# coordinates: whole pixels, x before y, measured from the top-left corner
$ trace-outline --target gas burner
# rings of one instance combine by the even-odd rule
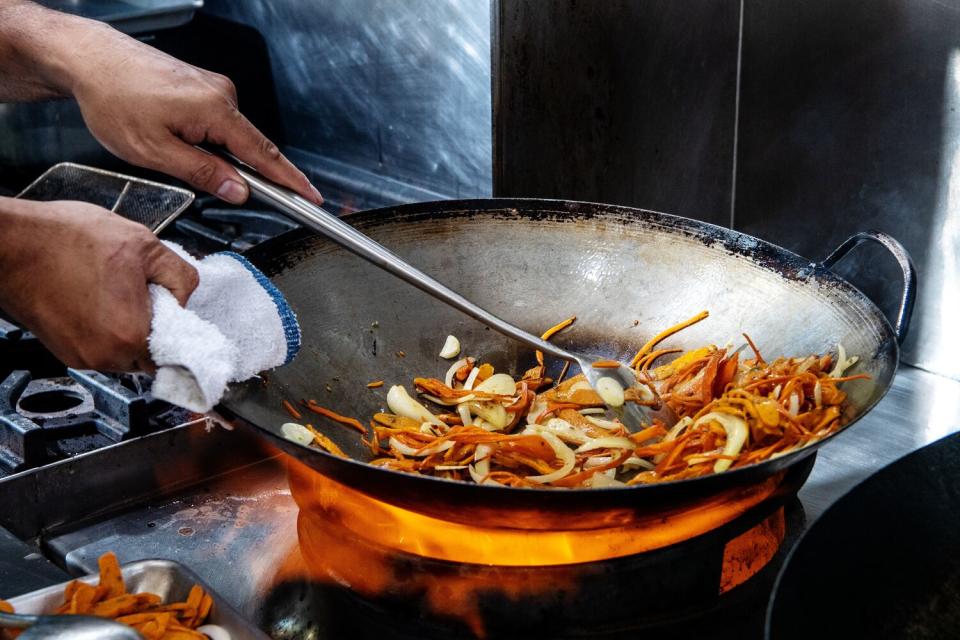
[[[132,376],[111,377],[97,372],[67,369],[68,376],[34,379],[28,371],[20,370],[12,372],[0,385],[0,477],[78,455],[157,430],[186,422],[192,414],[156,401],[142,388],[140,379]]]
[[[291,460],[290,489],[300,508],[298,531],[301,574],[292,573],[275,586],[267,605],[269,629],[305,624],[321,615],[333,629],[339,616],[369,620],[369,629],[390,628],[395,637],[408,637],[400,628],[410,628],[409,637],[617,637],[626,630],[675,628],[681,622],[694,630],[726,603],[736,600],[777,554],[790,528],[797,529],[796,517],[784,510],[812,469],[812,459],[769,482],[741,491],[738,496],[707,501],[675,516],[604,529],[548,531],[477,527],[441,520],[388,505],[335,482]]]
[[[296,224],[284,216],[275,212],[245,209],[225,208],[219,201],[207,196],[200,196],[188,211],[181,215],[174,224],[163,233],[162,237],[180,243],[190,252],[196,255],[204,255],[220,251],[233,251],[242,252],[266,240],[296,228]]]

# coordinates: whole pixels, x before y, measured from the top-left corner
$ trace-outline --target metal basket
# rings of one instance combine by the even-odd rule
[[[16,197],[39,201],[72,200],[95,204],[148,227],[155,233],[159,232],[191,204],[195,197],[192,191],[73,163],[64,162],[50,168]]]

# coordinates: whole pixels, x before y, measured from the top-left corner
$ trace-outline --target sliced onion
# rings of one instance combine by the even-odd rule
[[[859,357],[857,356],[846,357],[846,350],[842,344],[838,344],[838,357],[835,365],[828,375],[830,378],[843,376],[844,372],[859,361]]]
[[[585,416],[592,415],[601,415],[606,413],[606,409],[599,407],[595,407],[591,408],[587,408],[581,409],[578,412]]]
[[[593,475],[588,481],[589,486],[596,488],[614,487],[625,486],[625,483],[615,479],[615,477],[607,472],[600,472]]]
[[[386,401],[388,406],[392,412],[398,415],[423,422],[429,422],[434,425],[444,427],[444,423],[435,416],[422,405],[409,395],[405,388],[401,385],[396,385],[391,387],[388,392]]]
[[[547,401],[538,395],[531,404],[531,406],[527,416],[527,423],[531,425],[535,424],[542,414],[547,411]]]
[[[710,412],[700,417],[692,426],[696,426],[711,421],[716,421],[723,427],[726,434],[726,442],[723,449],[722,454],[726,456],[737,456],[748,438],[748,428],[746,422],[742,419],[734,415],[718,412]],[[726,459],[716,460],[713,471],[717,473],[727,470],[734,460]]]
[[[663,441],[673,441],[679,436],[683,429],[692,424],[692,420],[689,416],[678,420],[665,436]]]
[[[447,359],[456,357],[460,353],[461,345],[459,340],[454,335],[448,335],[442,348],[439,354],[440,357]]]
[[[469,374],[465,382],[464,387],[465,390],[472,390],[477,377],[478,377],[480,368],[476,366]]]
[[[461,404],[457,406],[457,411],[459,415],[464,426],[471,426],[473,422],[470,410],[468,404]]]
[[[444,380],[445,385],[453,389],[454,377],[457,371],[464,366],[473,362],[475,360],[470,357],[465,357],[453,363],[448,369],[445,375]]]
[[[772,454],[768,459],[776,459],[794,452],[794,451],[802,447],[794,446],[776,453]],[[815,440],[811,440],[810,443],[817,441]]]
[[[639,401],[643,403],[648,403],[653,402],[656,398],[652,389],[648,385],[644,384],[637,384],[634,388],[637,392],[639,396]]]
[[[538,435],[546,441],[549,446],[554,450],[556,457],[562,461],[562,466],[558,469],[550,473],[536,476],[527,476],[526,480],[542,484],[546,484],[560,479],[568,475],[573,469],[576,464],[576,457],[573,451],[566,445],[555,435],[548,431],[541,431]]]
[[[718,449],[701,455],[692,455],[687,458],[687,462],[688,466],[693,466],[693,465],[708,461],[710,460],[710,456],[721,453],[722,450]]]
[[[606,464],[612,461],[612,457],[607,455],[602,455],[598,456],[594,456],[586,459],[583,465],[583,469],[588,469]]]
[[[314,434],[308,429],[302,425],[290,422],[282,424],[281,429],[281,433],[286,439],[301,445],[309,446],[314,441]]]
[[[600,396],[604,403],[611,407],[617,408],[622,406],[625,403],[624,390],[621,384],[616,380],[610,377],[602,377],[596,381],[595,389],[596,393]]]
[[[642,468],[647,470],[651,470],[655,469],[655,465],[650,461],[634,456],[630,456],[621,466],[626,469],[631,468]]]
[[[514,396],[516,393],[516,383],[510,375],[503,373],[498,373],[492,375],[475,387],[476,391],[505,396]]]
[[[625,437],[609,436],[592,439],[576,449],[576,453],[580,453],[603,448],[632,449],[636,449],[636,443]]]
[[[596,418],[592,416],[585,416],[586,420],[592,424],[602,429],[609,430],[614,430],[618,429],[622,426],[620,423],[613,421],[604,419]]]
[[[438,471],[446,471],[459,470],[466,469],[469,465],[440,465],[432,468]]]
[[[468,472],[473,480],[478,484],[483,484],[488,483],[488,477],[490,470],[490,457],[493,450],[492,446],[488,444],[478,444],[475,450],[474,457],[475,464],[468,466]],[[493,481],[489,481],[489,483],[498,484]]]
[[[813,394],[816,408],[821,408],[822,404],[822,388],[819,380],[815,383]]]
[[[389,447],[404,455],[416,457],[425,457],[435,453],[446,451],[453,447],[455,443],[451,440],[447,440],[436,446],[432,446],[421,450],[411,447],[400,441],[393,436],[391,436],[388,441]]]
[[[422,394],[422,397],[434,403],[444,406],[454,406],[474,400],[476,396],[474,394],[470,394],[454,399],[445,399],[429,394]]]
[[[799,412],[799,396],[795,393],[791,393],[789,400],[789,405],[788,414],[792,417],[796,417]]]
[[[542,425],[532,425],[528,426],[524,433],[541,435],[545,430],[549,432],[566,442],[581,445],[591,440],[590,437],[580,429],[565,420],[558,418],[551,418]]]
[[[779,399],[780,394],[782,389],[782,385],[778,384],[773,390],[773,394],[772,394],[774,399]]]

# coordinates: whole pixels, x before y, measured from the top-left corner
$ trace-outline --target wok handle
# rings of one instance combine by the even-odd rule
[[[856,247],[865,242],[874,242],[880,244],[890,252],[901,268],[903,278],[901,299],[894,327],[898,343],[902,344],[908,332],[915,300],[916,288],[916,275],[914,265],[910,255],[900,242],[888,234],[877,230],[860,231],[850,237],[842,243],[819,264],[822,268],[830,269]]]
[[[407,263],[384,247],[327,211],[290,190],[274,183],[257,173],[234,157],[221,150],[214,151],[208,148],[208,152],[212,151],[230,162],[249,186],[251,195],[260,201],[277,209],[295,221],[310,229],[328,237],[348,250],[501,333],[533,348],[562,359],[577,362],[574,355],[511,324],[479,307],[451,289]]]

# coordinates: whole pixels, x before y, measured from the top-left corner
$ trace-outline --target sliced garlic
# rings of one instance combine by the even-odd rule
[[[471,402],[468,405],[471,412],[491,425],[496,431],[505,428],[509,421],[509,417],[505,408],[500,404],[496,402]]]
[[[290,422],[291,423],[284,423],[281,427],[281,432],[284,438],[301,445],[310,445],[314,439],[314,434],[308,429],[302,425]]]
[[[607,406],[616,408],[622,406],[625,401],[624,390],[618,381],[610,377],[603,377],[596,381],[595,390]]]
[[[411,397],[403,386],[399,385],[395,385],[390,388],[386,397],[387,405],[394,414],[423,422],[429,422],[437,426],[446,426],[442,422],[421,404]]]
[[[456,357],[460,353],[461,347],[460,341],[454,335],[448,335],[444,344],[439,354],[440,357],[447,359]]]

